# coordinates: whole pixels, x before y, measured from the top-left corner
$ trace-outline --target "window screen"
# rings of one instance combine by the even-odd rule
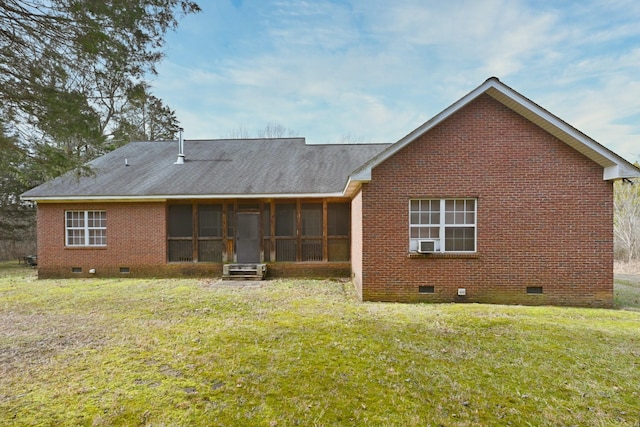
[[[348,203],[342,203],[338,204],[327,204],[327,211],[328,219],[327,217],[328,236],[348,236],[350,227],[350,207]]]
[[[276,204],[276,236],[296,236],[296,204]]]
[[[319,203],[315,204],[301,204],[302,237],[318,236],[322,236],[322,204]]]
[[[193,233],[193,228],[192,205],[169,205],[169,216],[168,221],[169,225],[168,229],[169,237],[175,238],[178,237],[192,237]]]
[[[222,205],[216,204],[212,205],[198,205],[198,237],[222,237]]]

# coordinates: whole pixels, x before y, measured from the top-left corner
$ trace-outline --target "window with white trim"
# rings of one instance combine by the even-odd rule
[[[425,245],[432,248],[434,252],[476,252],[476,210],[477,204],[476,199],[415,199],[410,201],[409,210],[409,252],[418,252],[422,242],[429,242]]]
[[[106,246],[106,211],[65,211],[65,226],[66,246]]]

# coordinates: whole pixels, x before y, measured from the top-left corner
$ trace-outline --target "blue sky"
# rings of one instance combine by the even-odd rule
[[[178,30],[167,35],[166,56],[153,80],[153,92],[175,110],[188,139],[226,138],[242,129],[251,136],[275,122],[307,138],[308,143],[365,142],[395,142],[485,81],[492,75],[631,162],[640,160],[640,3],[636,0],[529,1],[507,0],[428,1],[421,0],[199,0],[203,13],[183,18]]]

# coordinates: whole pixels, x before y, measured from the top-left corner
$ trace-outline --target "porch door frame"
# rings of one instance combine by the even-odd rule
[[[236,212],[236,234],[235,238],[236,242],[236,263],[261,263],[261,247],[262,239],[260,230],[261,220],[261,213],[252,211],[243,212]]]

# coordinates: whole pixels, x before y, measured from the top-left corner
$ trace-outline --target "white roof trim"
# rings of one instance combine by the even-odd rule
[[[603,179],[606,180],[610,180],[624,178],[630,178],[639,177],[640,173],[636,167],[632,165],[630,167],[623,164],[617,164],[604,168]]]
[[[457,112],[479,96],[485,93],[542,128],[603,167],[603,179],[608,180],[625,178],[640,177],[640,170],[616,154],[525,97],[504,84],[496,78],[492,77],[462,98],[385,150],[355,171],[350,177],[350,181],[368,182],[371,178],[371,170],[388,159],[409,144]]]
[[[66,203],[89,202],[159,202],[171,200],[179,200],[192,199],[196,200],[209,199],[282,199],[309,198],[340,198],[345,197],[344,192],[336,192],[334,193],[311,193],[289,194],[228,194],[206,195],[168,195],[146,196],[58,196],[32,197],[22,198],[22,200],[43,203]]]
[[[348,181],[343,191],[343,196],[351,198],[355,195],[361,186],[362,182],[369,182],[371,177],[367,178],[356,179],[352,177],[349,177]]]

